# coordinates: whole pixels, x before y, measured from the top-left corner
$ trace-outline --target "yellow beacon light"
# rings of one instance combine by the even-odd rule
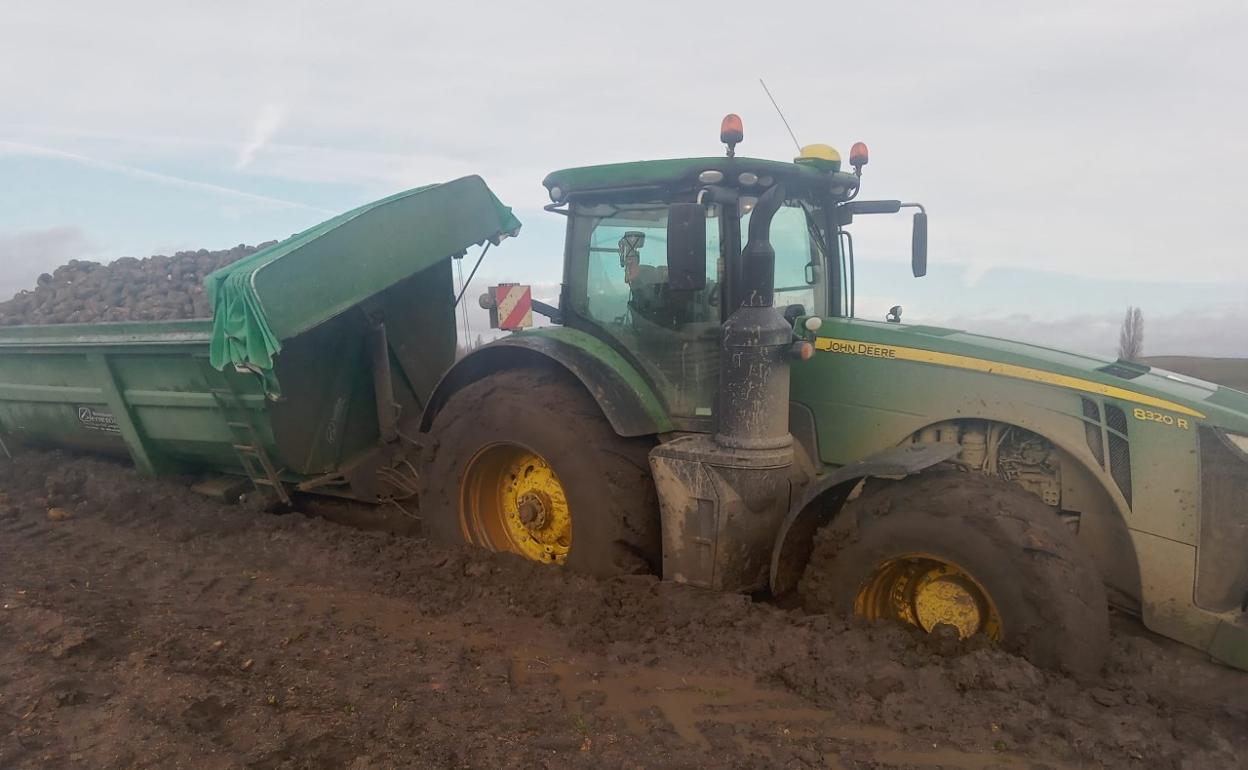
[[[829,145],[825,144],[811,144],[801,148],[800,153],[795,159],[795,163],[811,166],[821,170],[830,171],[839,171],[841,166],[841,157],[838,151]]]

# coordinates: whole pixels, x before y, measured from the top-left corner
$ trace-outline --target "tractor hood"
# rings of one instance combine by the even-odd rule
[[[946,328],[852,320],[841,327],[852,340],[898,347],[898,356],[934,364],[974,370],[1094,393],[1161,409],[1171,408],[1213,425],[1248,434],[1248,394],[1199,379],[1149,366],[1060,350]],[[825,348],[830,343],[825,339],[819,342]]]

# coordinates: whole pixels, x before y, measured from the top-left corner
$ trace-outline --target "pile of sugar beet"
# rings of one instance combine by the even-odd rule
[[[171,256],[158,255],[145,258],[124,257],[107,264],[74,259],[50,272],[39,275],[34,290],[23,290],[8,301],[0,302],[0,325],[83,323],[126,321],[153,321],[212,317],[212,310],[203,287],[203,278],[215,270],[252,254],[270,244],[266,243],[256,247],[241,245],[221,251],[180,251]]]

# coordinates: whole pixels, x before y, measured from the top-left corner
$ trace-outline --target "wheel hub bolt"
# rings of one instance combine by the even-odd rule
[[[546,507],[540,497],[532,493],[526,493],[518,500],[518,514],[522,523],[530,529],[541,529],[546,521]]]

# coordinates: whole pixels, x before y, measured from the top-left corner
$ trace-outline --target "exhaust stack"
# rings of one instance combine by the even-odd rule
[[[792,340],[792,328],[774,308],[774,250],[769,241],[771,221],[786,197],[783,186],[775,185],[760,197],[751,215],[747,243],[730,274],[725,300],[733,311],[721,329],[719,388],[717,394],[715,435],[689,434],[654,447],[649,458],[663,513],[663,578],[721,590],[750,591],[766,587],[774,536],[794,494],[794,448],[788,425],[789,361],[786,354]]]
[[[774,274],[775,252],[770,242],[770,223],[785,199],[784,185],[776,184],[760,197],[751,214],[747,243],[742,252],[737,284],[731,292],[733,312],[721,329],[720,374],[716,413],[717,417],[716,444],[735,449],[782,449],[792,444],[788,423],[789,363],[786,352],[792,340],[792,328],[774,307]]]

